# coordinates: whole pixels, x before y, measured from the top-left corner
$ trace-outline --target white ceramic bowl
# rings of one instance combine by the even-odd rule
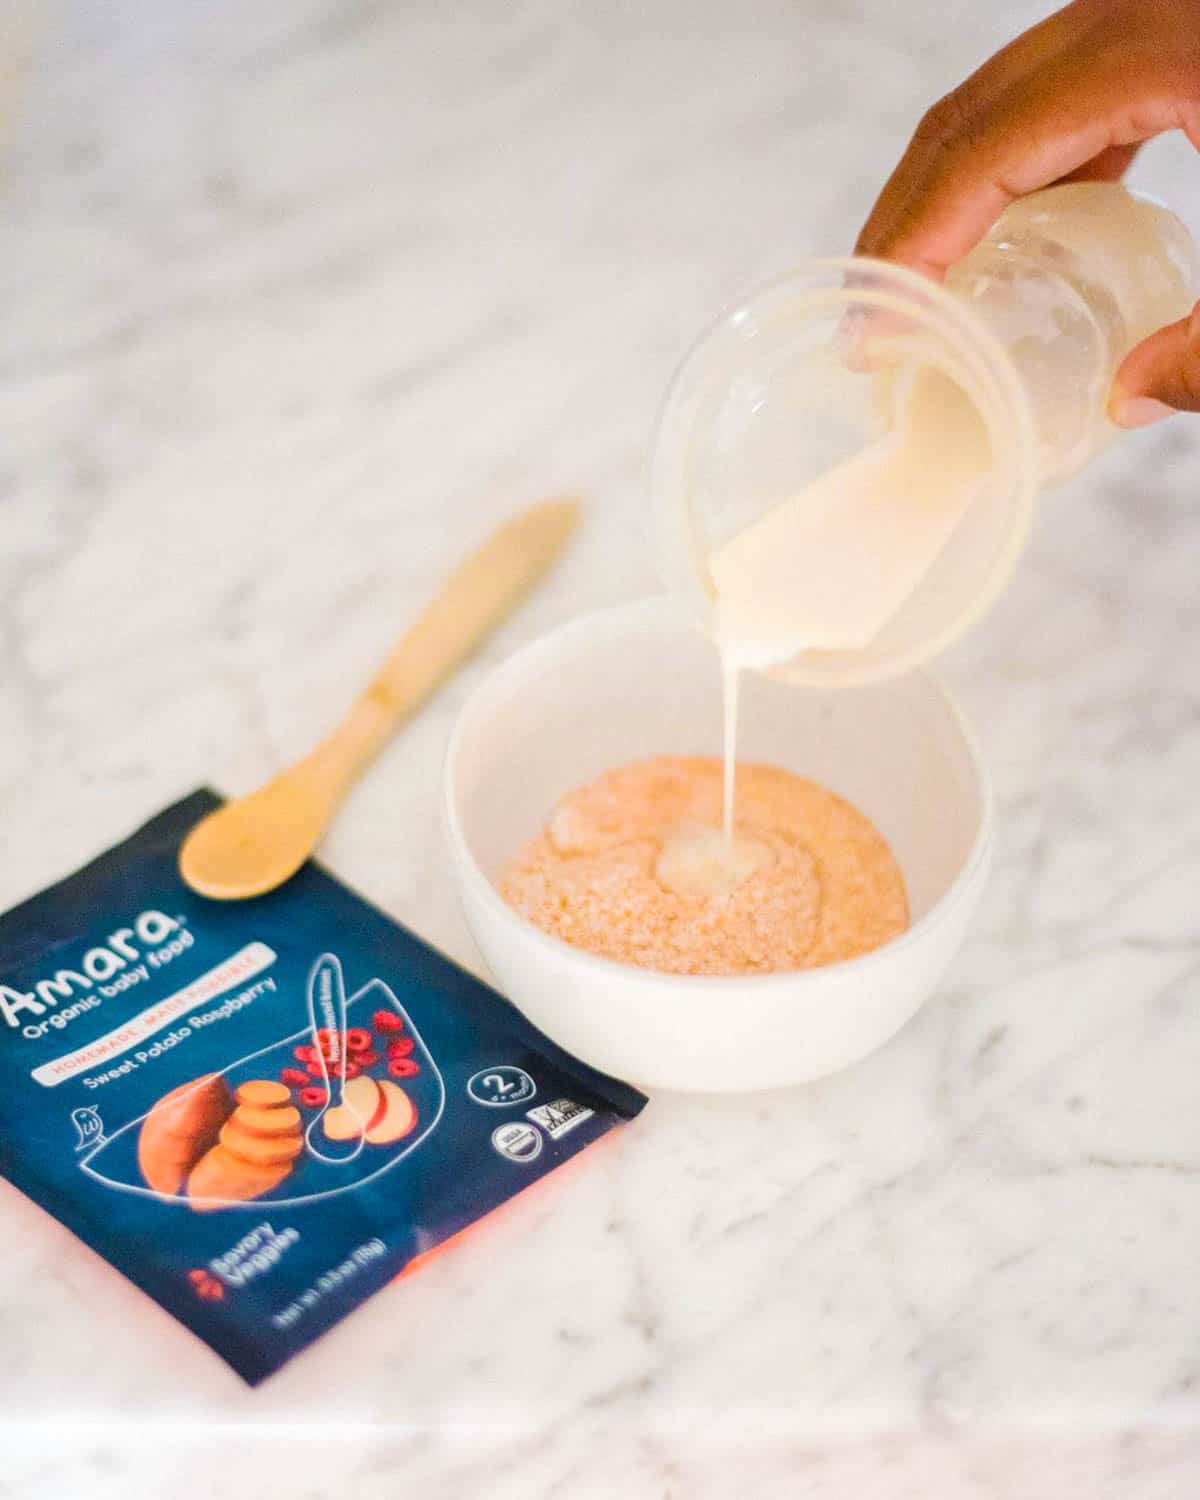
[[[669,601],[654,601],[583,616],[515,654],[490,675],[466,703],[453,733],[445,769],[444,808],[448,841],[468,924],[498,985],[527,1016],[564,1048],[601,1069],[647,1087],[697,1091],[762,1090],[821,1077],[860,1059],[892,1036],[929,996],[961,942],[986,879],[994,837],[990,794],[977,750],[957,710],[934,678],[922,673],[854,689],[810,690],[751,675],[743,682],[738,756],[790,768],[829,787],[865,811],[888,840],[906,877],[914,923],[902,937],[861,958],[813,970],[751,977],[691,977],[651,972],[585,953],[539,930],[505,904],[494,884],[507,864],[544,824],[560,796],[618,764],[660,753],[721,753],[719,674],[714,649]]]

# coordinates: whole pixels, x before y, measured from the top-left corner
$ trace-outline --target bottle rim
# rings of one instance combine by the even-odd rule
[[[787,317],[797,328],[837,315],[839,330],[852,329],[856,314],[895,315],[933,339],[985,421],[1009,512],[1007,532],[970,607],[916,645],[877,661],[867,651],[809,653],[771,671],[792,681],[819,684],[867,681],[898,674],[934,656],[977,623],[1007,585],[1031,527],[1037,486],[1037,448],[1032,411],[1015,367],[1003,345],[968,304],[936,282],[909,269],[869,257],[819,257],[806,260],[721,312],[695,339],[674,372],[658,414],[650,458],[649,482],[655,519],[660,570],[668,588],[685,599],[701,624],[710,624],[712,597],[705,550],[690,518],[695,432],[715,388],[721,388],[721,354],[741,347]]]

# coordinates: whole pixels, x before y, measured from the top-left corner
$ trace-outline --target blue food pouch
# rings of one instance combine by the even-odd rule
[[[182,838],[220,799],[204,789],[177,803],[83,869],[0,918],[0,1172],[203,1339],[249,1383],[262,1380],[414,1262],[640,1111],[645,1097],[565,1054],[494,990],[456,966],[311,862],[277,892],[241,904],[208,901],[184,886],[175,863]]]

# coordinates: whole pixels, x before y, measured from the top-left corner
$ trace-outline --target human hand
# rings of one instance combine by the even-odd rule
[[[1118,180],[1143,142],[1167,130],[1182,129],[1200,150],[1200,0],[1076,0],[1009,44],[927,112],[859,234],[855,252],[896,261],[940,280],[949,266],[972,248],[1012,200],[1061,180]],[[1111,419],[1125,427],[1143,426],[1177,410],[1200,411],[1200,305],[1188,317],[1155,333],[1129,352],[1116,375],[1109,403]]]

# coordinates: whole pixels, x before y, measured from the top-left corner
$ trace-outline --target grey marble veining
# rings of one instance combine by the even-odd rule
[[[465,544],[525,499],[568,487],[592,497],[585,533],[557,577],[398,741],[349,804],[326,849],[331,866],[457,958],[478,964],[457,912],[437,828],[438,765],[453,712],[490,662],[574,611],[656,588],[641,470],[653,415],[675,360],[719,306],[804,253],[844,249],[919,112],[1042,6],[815,0],[483,3],[63,0],[43,17],[7,144],[0,230],[0,906],[25,897],[197,782],[243,790],[308,744]],[[361,1311],[255,1394],[41,1212],[4,1189],[0,1497],[237,1494],[378,1497],[725,1497],[739,1492],[852,1500],[1008,1500],[1011,1496],[1186,1500],[1200,1491],[1200,1021],[1200,675],[1200,426],[1183,420],[1124,440],[1045,507],[1013,590],[945,668],[981,739],[998,787],[1001,853],[974,935],[939,996],[893,1044],[852,1071],[805,1090],[742,1100],[660,1098],[608,1149]],[[1148,150],[1137,175],[1200,226],[1200,163],[1176,140]]]

